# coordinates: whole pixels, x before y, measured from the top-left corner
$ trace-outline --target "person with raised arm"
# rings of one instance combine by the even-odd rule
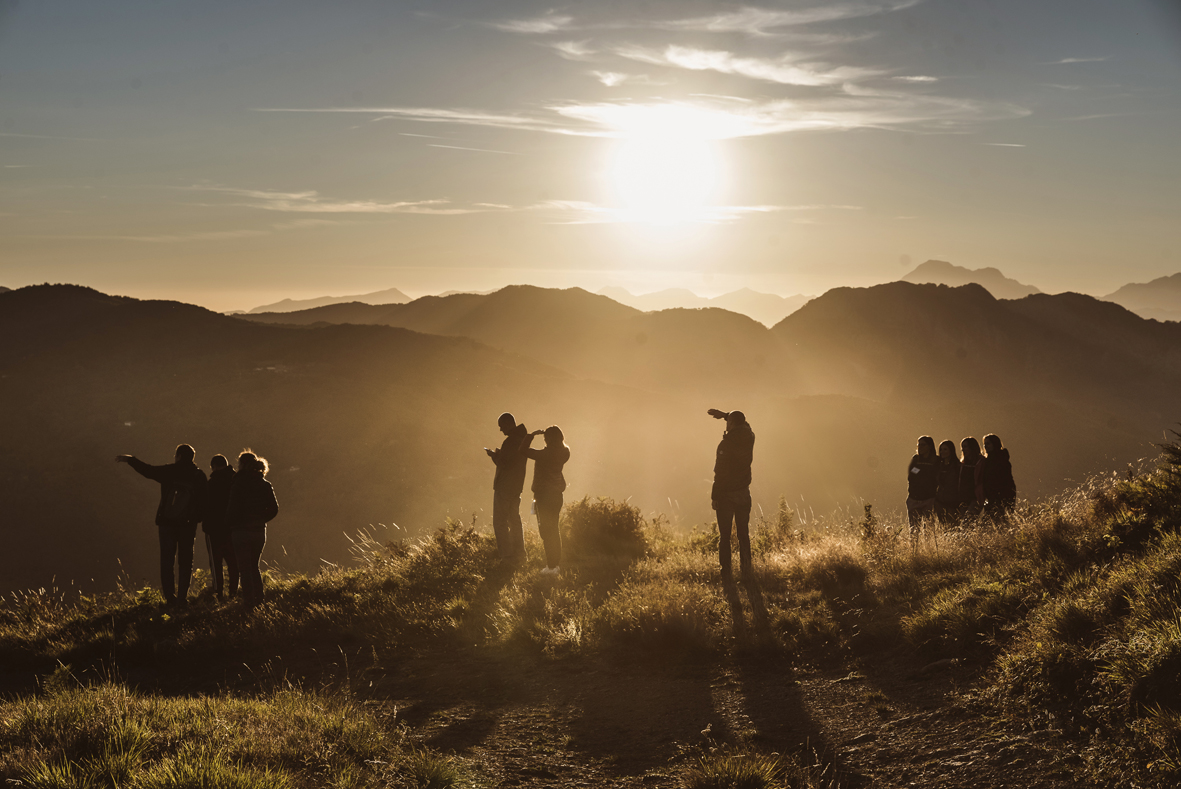
[[[564,435],[560,427],[555,425],[528,434],[521,449],[525,456],[534,460],[534,471],[532,489],[539,533],[543,542],[546,558],[546,566],[540,573],[546,575],[560,575],[562,546],[559,525],[560,514],[566,482],[563,473],[563,467],[570,457],[570,450],[564,441]],[[545,447],[536,450],[530,446],[532,439],[539,435],[544,435]]]
[[[180,444],[175,450],[173,463],[162,465],[151,465],[131,455],[118,455],[115,460],[130,465],[137,473],[160,484],[161,494],[155,520],[159,531],[161,590],[167,605],[187,606],[188,592],[191,580],[195,538],[198,521],[202,520],[207,481],[205,474],[194,464],[195,450],[189,444]],[[174,576],[174,562],[179,572]]]
[[[714,418],[726,420],[726,429],[716,451],[714,478],[711,494],[712,506],[716,513],[719,535],[719,558],[723,582],[732,578],[731,555],[731,533],[733,528],[737,535],[741,573],[748,579],[752,576],[752,565],[749,532],[749,521],[752,503],[749,489],[752,479],[751,469],[755,436],[743,412],[709,409],[707,413]]]

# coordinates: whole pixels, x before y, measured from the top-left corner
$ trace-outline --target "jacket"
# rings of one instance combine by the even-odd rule
[[[493,453],[492,459],[496,466],[493,489],[497,491],[519,495],[523,488],[526,475],[527,458],[522,450],[528,435],[526,427],[521,424],[514,427],[505,438],[500,448]]]
[[[156,526],[193,525],[203,518],[207,480],[203,471],[190,461],[156,466],[148,464],[132,456],[127,462],[139,474],[161,484],[161,496],[155,519]]]
[[[257,530],[264,529],[267,523],[276,517],[278,513],[277,499],[271,484],[260,471],[239,471],[235,476],[230,492],[227,510],[227,520],[231,530]]]
[[[755,435],[747,423],[725,432],[717,448],[711,497],[716,503],[728,494],[746,491],[750,486],[752,478],[753,447],[755,440]]]
[[[230,494],[236,473],[232,467],[226,466],[211,472],[206,489],[206,503],[203,521],[203,531],[208,534],[216,534],[228,532],[229,528],[227,517]]]
[[[945,505],[956,505],[961,501],[959,488],[961,472],[961,464],[959,460],[954,458],[946,462],[940,457],[937,462],[936,477],[936,498],[939,503]]]
[[[983,458],[977,469],[978,482],[982,489],[984,499],[991,502],[1002,501],[1016,501],[1016,488],[1008,449],[1002,449]]]
[[[959,498],[962,503],[971,503],[984,504],[984,498],[982,489],[978,483],[978,471],[983,460],[982,455],[978,455],[970,461],[966,459],[961,464],[959,484]]]
[[[525,456],[535,460],[533,480],[531,488],[536,498],[557,496],[564,492],[566,484],[563,474],[563,467],[570,457],[569,447],[565,445],[553,446],[548,445],[539,449],[528,447],[528,438],[522,450]]]
[[[935,499],[937,495],[937,466],[938,458],[933,453],[928,461],[923,459],[916,453],[912,458],[908,467],[908,498],[921,501]]]

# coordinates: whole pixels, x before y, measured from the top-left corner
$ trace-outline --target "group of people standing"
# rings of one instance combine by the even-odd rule
[[[185,443],[177,447],[173,464],[152,466],[128,454],[116,457],[142,475],[161,484],[161,496],[155,519],[159,534],[161,586],[168,605],[187,604],[197,524],[203,525],[217,599],[235,595],[240,577],[243,597],[251,608],[263,602],[263,588],[259,564],[266,540],[266,524],[278,515],[277,498],[267,477],[268,462],[249,450],[240,453],[236,472],[222,454],[211,458],[209,478],[194,464],[195,449]],[[931,436],[921,436],[908,469],[907,512],[912,535],[917,537],[925,520],[953,523],[968,518],[1006,519],[1016,505],[1016,488],[1008,452],[995,434],[988,434],[981,445],[972,436],[961,440],[959,457],[953,441],[943,441],[937,449]],[[498,426],[505,438],[498,449],[484,449],[496,466],[494,479],[493,526],[499,554],[504,561],[519,562],[525,555],[520,505],[529,459],[534,460],[533,507],[545,552],[546,567],[540,573],[553,576],[561,573],[562,545],[559,523],[566,483],[563,470],[571,455],[561,428],[555,425],[530,432],[508,412],[499,415]],[[717,517],[719,560],[724,581],[732,577],[732,537],[737,538],[740,570],[745,578],[752,572],[749,524],[752,505],[750,490],[755,435],[743,412],[709,409],[708,414],[727,423],[716,451],[711,502]],[[531,446],[537,436],[545,437],[542,449]],[[179,578],[174,578],[174,560],[179,565]]]
[[[1016,506],[1016,489],[1009,453],[995,433],[984,436],[983,449],[974,437],[966,437],[960,443],[961,455],[957,457],[955,444],[949,440],[943,441],[936,450],[933,438],[924,435],[917,440],[916,452],[908,467],[908,494],[906,505],[911,533],[916,536],[921,530],[924,521],[935,519],[946,525],[983,516],[993,520],[1006,520]]]
[[[151,465],[131,455],[119,455],[115,461],[130,465],[137,473],[160,484],[161,494],[155,521],[159,535],[161,588],[168,605],[186,606],[192,573],[197,524],[203,526],[217,600],[236,594],[240,579],[243,599],[249,607],[255,607],[263,601],[263,586],[259,564],[266,540],[266,525],[278,515],[278,506],[273,487],[266,477],[270,466],[265,459],[248,450],[240,453],[236,472],[223,454],[211,458],[209,477],[194,463],[195,451],[188,443],[176,447],[173,464]]]
[[[565,443],[562,429],[555,425],[531,432],[510,413],[504,412],[498,419],[498,427],[506,437],[498,449],[484,449],[496,466],[494,479],[493,526],[500,557],[508,561],[518,561],[524,558],[523,524],[519,513],[528,460],[534,460],[534,473],[532,486],[533,506],[545,551],[546,566],[540,573],[547,575],[560,575],[562,548],[559,520],[566,483],[562,469],[570,457],[570,449]],[[531,446],[533,439],[539,435],[544,436],[545,446],[539,449]]]

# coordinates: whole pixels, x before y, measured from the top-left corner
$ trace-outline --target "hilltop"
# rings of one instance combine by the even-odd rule
[[[1103,297],[1103,300],[1119,304],[1145,318],[1167,321],[1181,321],[1181,272],[1173,275],[1158,278],[1146,283],[1133,283],[1125,285],[1114,292]]]
[[[1007,277],[998,269],[990,267],[978,269],[970,269],[939,260],[928,260],[904,276],[902,281],[920,284],[940,284],[955,287],[971,284],[976,284],[982,286],[998,299],[1018,299],[1041,292],[1035,287],[1029,286]]]
[[[336,304],[355,302],[374,305],[405,303],[412,299],[396,288],[390,288],[385,290],[364,294],[348,296],[333,297],[327,296],[308,299],[295,300],[288,298],[275,303],[256,307],[248,311],[249,313],[288,312]]]
[[[645,311],[658,311],[670,309],[696,309],[714,307],[745,315],[767,326],[775,324],[807,302],[810,297],[799,295],[785,297],[755,291],[747,287],[712,298],[702,297],[687,289],[680,288],[668,289],[636,296],[621,287],[606,287],[597,292],[621,303]]]

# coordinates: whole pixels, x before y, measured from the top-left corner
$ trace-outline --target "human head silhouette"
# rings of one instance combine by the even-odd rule
[[[544,434],[544,438],[547,445],[552,446],[562,446],[564,443],[564,435],[560,427],[554,425],[545,429]]]
[[[516,427],[517,423],[515,417],[509,412],[502,413],[498,419],[498,426],[502,433],[508,435]]]
[[[940,458],[944,460],[949,460],[956,459],[956,448],[954,442],[946,440],[939,445],[938,452]]]
[[[176,447],[175,454],[175,461],[179,463],[191,463],[195,455],[195,451],[192,446],[185,444],[181,444]]]
[[[995,454],[1003,449],[1002,443],[998,436],[994,434],[989,434],[984,437],[983,441],[985,454],[990,456]]]
[[[211,458],[210,463],[211,469],[216,470],[227,467],[229,464],[227,459],[224,455],[218,454]]]
[[[981,452],[979,442],[973,437],[969,436],[962,439],[960,446],[964,459],[974,459],[980,456]]]
[[[917,454],[924,457],[935,454],[935,444],[933,438],[929,436],[921,436],[917,441]]]

